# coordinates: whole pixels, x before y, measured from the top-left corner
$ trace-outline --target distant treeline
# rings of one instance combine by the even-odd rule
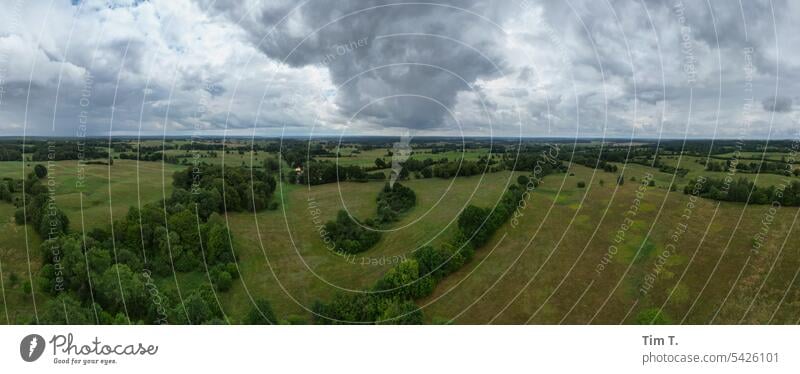
[[[728,159],[724,161],[714,161],[710,160],[706,162],[705,169],[707,171],[727,171],[735,169],[739,172],[748,173],[764,173],[788,176],[792,174],[796,176],[800,175],[800,169],[795,169],[792,165],[785,162],[769,161],[746,162],[741,160]]]
[[[73,141],[60,140],[51,142],[36,141],[32,141],[23,148],[21,142],[11,143],[8,142],[0,143],[0,161],[23,161],[25,155],[30,155],[31,161],[46,161],[50,160],[55,161],[66,160],[89,159],[108,159],[108,152],[100,142],[89,142],[85,143]]]
[[[800,182],[796,181],[788,182],[779,186],[760,187],[743,177],[726,182],[724,178],[717,179],[713,178],[700,177],[691,180],[684,188],[684,194],[691,194],[695,193],[701,197],[711,199],[723,201],[740,202],[751,204],[771,204],[775,203],[785,206],[800,206]]]

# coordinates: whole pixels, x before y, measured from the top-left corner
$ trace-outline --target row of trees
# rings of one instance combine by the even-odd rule
[[[770,204],[774,201],[784,206],[800,206],[800,182],[794,181],[785,185],[762,187],[757,186],[751,181],[742,177],[738,179],[732,180],[728,183],[725,179],[704,178],[699,181],[696,179],[690,180],[688,184],[684,187],[684,194],[692,194],[697,187],[697,194],[702,197],[716,200],[738,202],[744,202],[750,204]]]
[[[22,147],[18,145],[14,144],[0,144],[0,161],[23,161],[23,156]]]
[[[356,165],[343,166],[331,161],[319,161],[313,160],[305,163],[297,183],[315,185],[348,181],[365,182],[369,180],[383,180],[387,177],[382,173],[368,173],[370,169],[366,169]]]
[[[157,151],[148,151],[132,153],[120,153],[118,157],[121,159],[135,160],[146,161],[155,161],[168,163],[173,164],[178,164],[180,160],[177,156],[173,155],[168,155],[159,150]]]
[[[735,163],[735,168],[738,172],[751,173],[765,173],[783,175],[787,176],[791,175],[800,176],[800,169],[794,169],[790,164],[783,162],[771,162],[767,161],[747,162],[740,161]],[[734,164],[732,160],[729,159],[724,161],[710,161],[706,162],[705,169],[707,171],[727,171],[731,169]]]
[[[45,161],[49,160],[53,161],[66,160],[91,159],[109,159],[109,153],[107,149],[95,143],[81,144],[74,142],[61,141],[57,142],[48,142],[36,143],[35,148],[31,156],[31,160],[36,161]]]

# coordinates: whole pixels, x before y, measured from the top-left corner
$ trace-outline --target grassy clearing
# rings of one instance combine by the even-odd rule
[[[504,182],[516,176],[509,172],[489,175],[482,180],[479,176],[456,179],[451,186],[451,180],[437,179],[412,180],[404,183],[416,191],[418,204],[387,232],[375,247],[352,258],[344,258],[333,253],[327,248],[316,229],[308,208],[310,198],[318,204],[323,222],[334,218],[337,211],[345,207],[358,218],[374,216],[376,207],[375,199],[383,184],[379,182],[332,184],[314,186],[310,190],[305,186],[283,185],[283,198],[286,215],[282,210],[258,213],[255,217],[250,213],[229,214],[228,218],[234,235],[242,280],[223,296],[227,313],[233,316],[242,316],[251,306],[248,294],[268,297],[278,315],[307,314],[302,307],[310,308],[314,300],[326,300],[342,289],[361,289],[371,286],[386,270],[420,246],[444,240],[450,236],[460,210],[469,202],[484,206],[492,206],[504,190]]]
[[[92,164],[79,168],[77,161],[59,161],[53,163],[54,167],[49,170],[48,178],[52,178],[55,183],[55,198],[57,205],[69,216],[71,229],[80,231],[82,217],[87,230],[96,227],[107,227],[112,219],[127,214],[129,207],[156,201],[172,193],[172,173],[185,167],[176,165],[153,162],[139,162],[132,160],[115,160],[113,166]],[[0,162],[0,175],[22,178],[23,162]],[[29,173],[37,163],[48,165],[44,162],[26,162],[24,166],[25,174]],[[81,206],[84,210],[81,218]]]

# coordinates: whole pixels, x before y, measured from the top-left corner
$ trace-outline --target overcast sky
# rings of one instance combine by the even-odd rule
[[[439,1],[434,4],[403,4],[398,1],[145,0],[2,0],[0,8],[0,135],[66,135],[87,134],[290,135],[398,135],[408,131],[417,135],[657,137],[794,138],[800,128],[800,28],[800,1],[607,1],[603,0],[567,1]]]

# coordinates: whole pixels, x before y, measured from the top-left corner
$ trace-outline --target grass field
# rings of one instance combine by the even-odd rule
[[[82,219],[86,229],[108,225],[113,219],[126,215],[129,207],[141,205],[170,196],[172,189],[172,173],[186,167],[156,162],[139,162],[132,160],[115,160],[113,166],[93,164],[85,165],[81,169],[76,161],[55,161],[49,171],[48,178],[52,178],[55,184],[55,201],[70,219],[70,227],[74,230],[80,230]],[[0,162],[0,175],[22,178],[23,162]],[[37,162],[25,162],[24,174],[30,173]]]
[[[798,207],[777,208],[764,241],[756,249],[754,236],[763,229],[762,218],[769,214],[769,207],[691,199],[680,191],[692,176],[723,174],[706,172],[692,157],[684,157],[680,165],[691,170],[685,178],[676,178],[677,192],[667,192],[673,176],[639,164],[625,165],[625,183],[617,187],[617,174],[574,165],[568,173],[549,175],[528,202],[516,226],[506,223],[468,265],[441,281],[432,296],[418,302],[429,322],[482,323],[634,323],[640,310],[663,307],[672,323],[794,323],[800,312],[800,297],[793,277],[800,264],[797,233],[791,230]],[[225,314],[237,322],[250,310],[252,299],[267,298],[281,319],[293,315],[308,321],[313,301],[330,299],[336,292],[358,291],[371,286],[386,270],[423,245],[440,243],[453,235],[455,218],[467,203],[490,208],[519,173],[506,172],[454,179],[416,179],[403,182],[417,192],[417,205],[389,228],[375,248],[352,257],[341,257],[325,246],[317,227],[345,208],[361,220],[375,215],[377,195],[383,182],[328,184],[310,187],[281,183],[276,194],[281,204],[278,211],[227,214],[241,277],[228,292],[218,294]],[[184,166],[116,159],[113,165],[86,165],[83,188],[76,188],[80,173],[76,161],[59,161],[51,172],[56,181],[56,201],[70,218],[72,230],[98,228],[127,213],[128,207],[155,201],[171,193],[171,174]],[[33,298],[22,290],[30,269],[34,275],[40,266],[37,234],[13,223],[14,206],[0,202],[3,239],[0,249],[4,298],[0,322],[23,323],[33,312]],[[194,272],[157,280],[160,288],[190,290],[208,282],[202,268]],[[0,162],[0,175],[19,178],[32,170],[32,163]],[[653,174],[656,184],[637,198],[637,188],[647,172]],[[778,183],[782,176],[740,174],[765,185]],[[372,161],[386,150],[372,150],[351,158]],[[640,207],[630,226],[625,225],[626,213],[635,202]],[[46,301],[45,296],[35,293],[37,305]],[[676,163],[678,158],[664,158],[666,164]],[[226,156],[237,167],[241,160]],[[587,183],[585,188],[576,187],[579,181]],[[318,208],[318,221],[311,213]]]
[[[332,184],[316,186],[309,191],[305,186],[283,186],[284,212],[280,210],[253,215],[248,213],[229,214],[228,218],[236,240],[236,249],[243,281],[223,296],[230,315],[236,316],[245,313],[250,304],[248,295],[267,295],[278,315],[305,314],[304,307],[309,308],[315,300],[327,300],[337,291],[362,289],[370,286],[390,267],[419,247],[431,243],[436,243],[449,237],[460,209],[469,202],[485,206],[492,206],[504,190],[503,181],[513,177],[513,173],[505,172],[488,176],[482,180],[479,176],[458,179],[451,184],[451,180],[437,179],[412,180],[404,183],[415,191],[418,197],[417,205],[387,232],[377,246],[353,258],[340,257],[327,249],[315,228],[309,209],[309,198],[318,204],[323,222],[333,218],[338,210],[346,207],[353,214],[361,219],[374,215],[376,207],[375,197],[383,186],[381,182]],[[341,186],[342,196],[337,191]]]
[[[797,232],[788,233],[798,208],[778,209],[770,235],[761,248],[754,254],[752,236],[759,231],[760,218],[768,211],[768,207],[726,203],[697,199],[688,220],[681,217],[689,201],[689,196],[652,187],[645,193],[638,213],[608,265],[598,273],[598,268],[622,224],[627,210],[636,198],[637,182],[627,182],[615,192],[615,184],[591,184],[589,188],[576,190],[574,180],[591,180],[593,171],[576,165],[573,177],[550,176],[534,199],[519,227],[502,229],[470,265],[445,280],[433,295],[420,303],[430,320],[454,319],[456,323],[633,323],[637,313],[646,308],[662,306],[673,323],[740,322],[767,323],[775,311],[774,323],[795,323],[800,307],[795,287],[784,302],[779,302],[800,263],[800,254],[790,243],[798,241]],[[679,235],[673,250],[646,295],[638,291],[672,240],[681,223],[686,223],[687,231]],[[643,248],[641,258],[633,261],[639,248]],[[738,276],[739,280],[734,291],[729,293]],[[781,249],[787,235],[789,246]],[[763,292],[756,292],[763,282]],[[769,272],[773,262],[778,265]],[[565,189],[559,189],[563,180]]]
[[[705,162],[706,157],[686,156],[670,156],[670,158],[662,157],[661,160],[665,165],[676,166],[689,170],[689,173],[684,177],[680,177],[676,176],[675,181],[679,186],[685,185],[690,179],[702,176],[723,179],[728,176],[728,171],[706,171],[702,163],[698,163],[697,161]],[[759,174],[736,172],[733,176],[734,179],[745,178],[754,182],[760,186],[765,186],[782,184],[787,177],[781,175],[765,173]],[[664,173],[652,168],[636,164],[628,164],[626,169],[636,171],[637,174],[644,170],[650,170],[655,176],[657,181],[668,184],[672,177],[672,173]],[[790,176],[788,180],[800,182],[800,177]],[[622,163],[617,163],[619,169],[622,170]],[[711,159],[711,161],[721,161],[719,160]]]
[[[34,231],[26,226],[18,226],[14,221],[14,208],[11,204],[0,203],[0,232],[2,232],[2,240],[0,240],[0,271],[2,275],[2,295],[3,307],[0,311],[0,323],[27,323],[30,317],[34,315],[34,304],[33,297],[37,297],[37,302],[42,303],[45,299],[44,295],[25,293],[23,283],[30,282],[29,263],[34,279],[41,264],[39,250],[41,239]]]

